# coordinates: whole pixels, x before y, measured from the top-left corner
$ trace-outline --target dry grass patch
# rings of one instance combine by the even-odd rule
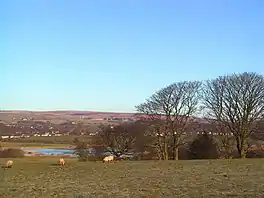
[[[14,159],[14,166],[10,169],[0,169],[0,197],[36,197],[40,198],[59,197],[129,197],[205,197],[262,197],[264,193],[264,160],[258,159],[234,160],[222,160],[180,161],[176,162],[172,161],[167,162],[153,161],[122,161],[110,163],[94,162],[78,162],[77,159],[66,159],[66,167],[55,166],[59,158],[32,158]],[[0,159],[0,164],[4,164],[5,160]]]

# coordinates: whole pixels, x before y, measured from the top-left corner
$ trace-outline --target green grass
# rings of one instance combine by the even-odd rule
[[[0,168],[0,197],[31,197],[46,198],[55,197],[116,197],[180,197],[262,197],[264,193],[264,160],[258,159],[235,160],[193,161],[164,162],[154,161],[120,161],[107,164],[100,162],[78,162],[77,159],[66,159],[67,165],[62,168],[52,164],[56,164],[59,158],[43,157],[30,157],[32,158],[14,159],[14,166],[10,169]],[[4,164],[7,159],[0,159],[0,164]]]

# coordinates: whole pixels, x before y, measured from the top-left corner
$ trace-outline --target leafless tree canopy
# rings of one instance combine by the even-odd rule
[[[178,115],[186,115],[184,116],[192,115],[197,109],[197,105],[199,101],[199,91],[201,87],[201,82],[197,81],[191,82],[185,81],[183,82],[175,83],[168,86],[158,91],[154,94],[144,103],[137,106],[136,107],[139,113],[147,114],[149,118],[154,119],[159,119],[165,117],[171,119],[177,119]]]
[[[197,111],[199,99],[199,95],[201,86],[201,82],[195,81],[193,82],[185,81],[183,82],[175,83],[168,86],[158,91],[154,94],[142,104],[135,106],[138,112],[146,115],[148,120],[152,121],[155,125],[153,133],[158,136],[158,144],[162,151],[164,159],[168,159],[168,152],[169,144],[174,144],[170,147],[172,147],[174,152],[173,157],[174,159],[178,159],[178,153],[177,149],[183,142],[182,138],[186,128],[188,122],[190,117]],[[169,142],[173,139],[173,143]]]
[[[139,123],[126,123],[116,126],[104,126],[102,125],[97,138],[102,145],[106,147],[107,151],[118,157],[123,154],[125,154],[129,152],[134,152],[142,149],[144,141],[143,142],[144,136],[144,129],[145,131],[144,125],[143,125]]]
[[[203,105],[208,117],[216,120],[225,126],[234,134],[236,138],[237,148],[239,153],[241,157],[245,157],[246,153],[246,149],[247,139],[250,135],[256,131],[256,122],[260,120],[263,116],[264,110],[264,80],[263,76],[253,73],[244,73],[240,74],[236,74],[225,76],[218,77],[217,79],[206,81],[203,92]]]

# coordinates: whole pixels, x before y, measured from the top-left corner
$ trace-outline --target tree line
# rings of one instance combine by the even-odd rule
[[[133,123],[126,123],[116,126],[101,126],[98,135],[94,137],[94,141],[103,145],[113,154],[118,157],[129,152],[142,153],[148,150],[155,154],[160,160],[179,160],[179,150],[191,142],[195,145],[199,145],[196,141],[206,141],[210,146],[204,150],[213,149],[216,144],[218,148],[228,158],[235,148],[239,158],[245,158],[246,157],[252,142],[250,140],[263,138],[264,110],[264,76],[253,72],[245,72],[221,76],[205,81],[184,81],[171,84],[159,90],[148,98],[143,103],[136,106],[136,109],[141,119]],[[207,135],[211,133],[219,133],[223,134],[215,144],[212,138]],[[195,122],[195,119],[198,115],[203,118],[204,122]],[[195,134],[198,132],[205,134],[195,138],[190,134]],[[196,155],[192,150],[193,155]]]

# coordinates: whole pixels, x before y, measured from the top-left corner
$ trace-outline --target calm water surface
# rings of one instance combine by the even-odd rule
[[[71,154],[69,155],[74,155],[74,149],[70,149],[56,148],[26,148],[22,150],[25,150],[23,151],[32,152],[37,152],[44,155],[58,155],[63,154],[67,155]],[[88,149],[90,154],[93,154],[95,152],[94,148],[90,148]]]

